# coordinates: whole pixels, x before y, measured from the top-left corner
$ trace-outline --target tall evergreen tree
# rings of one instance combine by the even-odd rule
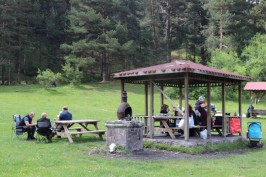
[[[250,12],[252,5],[249,1],[235,0],[214,0],[212,1],[206,1],[204,6],[207,10],[209,14],[209,23],[204,33],[207,38],[206,42],[206,46],[208,47],[209,52],[213,51],[217,48],[224,51],[235,51],[240,55],[242,48],[255,33],[252,26],[250,22]]]
[[[69,53],[65,58],[68,63],[72,64],[76,71],[86,71],[83,72],[95,77],[96,73],[101,73],[101,75],[102,81],[106,81],[110,80],[110,75],[112,64],[111,62],[118,63],[113,56],[117,56],[117,53],[121,53],[119,58],[122,56],[125,58],[123,68],[129,68],[128,65],[129,54],[132,54],[129,49],[134,52],[134,44],[130,39],[129,30],[127,31],[128,21],[132,19],[133,12],[131,10],[129,4],[124,3],[128,1],[103,1],[105,0],[76,1],[72,0],[71,3],[71,10],[69,16],[71,33],[73,33],[73,39],[72,43],[63,45],[62,48]],[[135,30],[131,30],[132,33]]]

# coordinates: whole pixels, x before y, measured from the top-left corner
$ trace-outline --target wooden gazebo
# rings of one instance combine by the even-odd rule
[[[179,107],[182,108],[182,88],[185,92],[185,99],[184,97],[185,105],[185,112],[184,116],[185,122],[185,128],[184,133],[185,141],[189,139],[188,115],[189,97],[189,87],[206,87],[207,92],[208,114],[207,123],[208,137],[212,136],[211,135],[211,108],[209,103],[211,103],[211,86],[218,86],[222,87],[222,116],[225,117],[226,110],[225,109],[225,102],[226,86],[234,85],[238,87],[238,113],[240,117],[242,116],[241,99],[242,91],[242,87],[241,82],[250,80],[250,77],[228,72],[198,64],[190,61],[184,60],[178,60],[167,63],[153,66],[142,68],[125,71],[113,74],[113,79],[121,79],[121,94],[125,89],[125,83],[136,84],[145,84],[145,115],[150,116],[150,128],[152,131],[153,127],[152,117],[154,114],[154,87],[159,87],[163,91],[163,87],[175,87],[179,88]],[[150,91],[150,101],[149,112],[148,110],[148,87]],[[226,133],[225,127],[223,127],[223,135],[226,136],[225,131]],[[161,101],[163,104],[163,93],[161,93]],[[150,137],[153,138],[153,131],[150,132]]]
[[[254,101],[257,103],[258,100],[262,98],[262,97],[266,95],[266,82],[247,82],[244,88],[245,91],[249,91],[250,93],[250,108],[251,108]],[[256,110],[250,109],[250,115],[252,118],[254,114],[255,117],[257,113],[258,114],[266,115],[266,109],[254,109]],[[254,97],[251,96],[254,95]]]

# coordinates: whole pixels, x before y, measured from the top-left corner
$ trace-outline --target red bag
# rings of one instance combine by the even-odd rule
[[[234,134],[235,133],[241,133],[241,131],[240,118],[230,118],[230,132],[233,136]]]

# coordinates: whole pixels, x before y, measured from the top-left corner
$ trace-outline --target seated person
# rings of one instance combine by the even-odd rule
[[[169,106],[167,104],[163,104],[161,107],[160,113],[163,114],[168,114],[169,110]]]
[[[207,126],[207,112],[204,107],[205,107],[204,103],[201,103],[199,109],[198,107],[199,114],[200,112],[199,122],[200,122],[202,126]]]
[[[59,120],[72,120],[72,114],[68,111],[68,107],[64,106],[62,109],[62,111],[59,116]]]
[[[41,118],[37,120],[37,126],[36,124],[37,130],[37,132],[41,135],[46,136],[48,140],[48,142],[52,142],[53,133],[52,132],[50,119],[47,118],[47,114],[46,113],[42,113],[41,116]]]
[[[214,125],[215,127],[216,125],[215,130],[219,133],[217,134],[222,135],[222,133],[220,129],[222,129],[223,118],[221,113],[222,112],[218,111],[217,112],[214,116],[214,118],[212,118],[212,129]],[[219,126],[221,127],[216,127]]]
[[[189,107],[189,129],[194,128],[194,121],[196,118],[195,119],[195,114],[190,104]],[[184,131],[184,127],[185,129],[184,124],[184,119],[181,119],[181,120],[178,125],[179,128]],[[194,135],[194,131],[190,131],[190,136],[193,136]],[[182,135],[181,137],[183,137]]]
[[[250,105],[247,110],[247,112],[246,117],[249,118],[250,118],[250,111],[251,113],[250,108],[251,108],[253,112],[254,108],[253,106],[251,107]]]
[[[66,106],[65,105],[62,109],[62,110],[58,117],[60,121],[61,120],[72,120],[72,114],[68,111],[68,107]],[[58,127],[57,125],[57,129],[59,132],[64,129],[60,124]]]
[[[167,115],[169,112],[169,106],[167,104],[163,104],[161,107],[160,114]],[[164,124],[163,126],[162,122],[160,122],[160,127],[163,128],[164,128]],[[167,121],[168,125],[169,125],[169,123],[171,122]]]
[[[35,126],[37,124],[33,123],[32,122],[33,117],[34,119],[35,114],[36,113],[32,112],[30,113],[22,118],[22,119],[18,126],[19,126],[23,127],[23,131],[26,132],[27,130],[28,137],[27,135],[27,140],[33,140],[35,139],[34,134],[36,129]]]
[[[198,110],[200,106],[203,102],[199,100],[195,103],[195,110]]]

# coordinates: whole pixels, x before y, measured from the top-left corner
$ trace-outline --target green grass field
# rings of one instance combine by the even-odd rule
[[[100,120],[99,129],[105,129],[104,122],[108,120],[116,120],[116,112],[120,102],[120,83],[95,83],[77,87],[73,86],[60,86],[56,88],[46,89],[37,85],[10,86],[8,87],[4,86],[0,87],[0,97],[1,101],[0,118],[0,140],[1,144],[0,157],[0,176],[11,177],[59,177],[63,176],[68,177],[101,176],[99,177],[123,176],[127,177],[146,176],[204,176],[235,177],[266,176],[266,151],[264,148],[260,149],[251,149],[243,148],[246,152],[239,154],[232,154],[217,158],[208,158],[203,155],[194,159],[174,160],[165,161],[157,160],[150,160],[144,161],[123,159],[107,158],[90,154],[98,149],[107,149],[105,141],[100,141],[98,136],[86,135],[81,138],[74,138],[75,144],[68,144],[67,138],[53,139],[53,143],[49,144],[41,143],[37,144],[33,141],[19,140],[15,138],[12,142],[11,135],[12,115],[17,113],[23,116],[33,110],[36,114],[34,122],[39,118],[42,112],[46,112],[51,120],[55,119],[63,105],[67,105],[72,113],[74,119],[95,119]],[[144,90],[142,86],[138,85],[126,85],[126,89],[128,93],[128,101],[132,108],[134,114],[144,114]],[[263,132],[263,136],[266,132],[264,126],[266,122],[266,118],[258,119],[249,119],[243,118],[243,132],[245,132],[247,127],[247,121],[258,121],[262,122]],[[227,112],[237,112],[237,101],[227,101]],[[159,108],[159,94],[156,92],[155,101],[155,110]],[[248,104],[248,100],[243,100],[243,113],[245,113]],[[212,102],[219,107],[221,107],[219,101]],[[265,102],[256,106],[265,108]]]

